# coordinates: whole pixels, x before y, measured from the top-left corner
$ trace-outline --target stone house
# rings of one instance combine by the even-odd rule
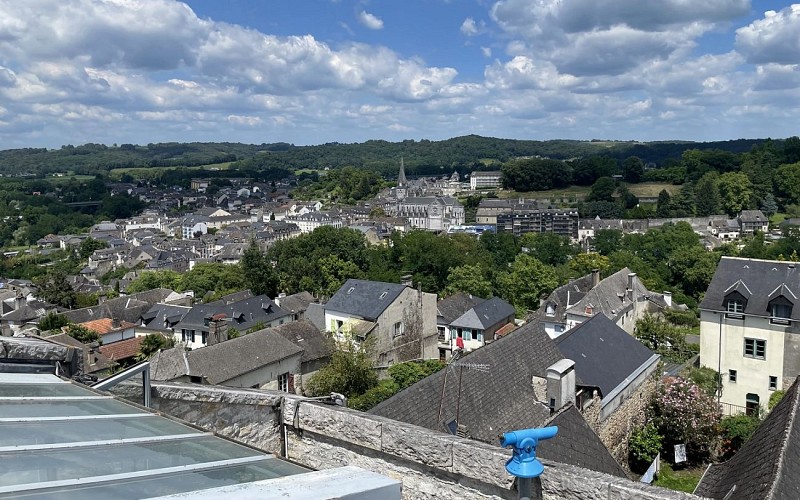
[[[496,297],[481,301],[450,322],[448,326],[450,341],[450,350],[456,350],[459,338],[465,351],[470,351],[482,347],[487,343],[495,340],[495,332],[506,325],[514,322],[515,312],[514,307],[504,300]]]
[[[378,366],[386,366],[394,363],[417,359],[438,359],[436,323],[436,295],[419,291],[407,285],[350,279],[338,290],[324,306],[324,326],[338,341],[373,342],[370,347],[376,355]]]
[[[769,218],[759,210],[743,210],[737,218],[741,235],[751,235],[757,232],[767,233],[769,226]]]

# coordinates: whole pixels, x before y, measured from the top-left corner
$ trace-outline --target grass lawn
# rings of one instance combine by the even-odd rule
[[[512,190],[503,190],[498,192],[498,196],[505,199],[514,198],[538,199],[579,200],[585,198],[589,193],[591,189],[589,186],[571,186],[566,188],[543,191],[519,192]],[[638,197],[646,197],[653,198],[657,197],[661,190],[665,189],[672,195],[677,194],[681,186],[674,185],[669,183],[641,183],[639,184],[629,184],[628,187],[631,192]]]
[[[770,225],[778,225],[786,219],[789,218],[789,215],[785,213],[775,213],[769,218],[770,220]]]
[[[174,166],[152,167],[128,167],[111,169],[109,172],[111,177],[118,178],[125,173],[129,173],[131,174],[145,172],[157,172],[167,170],[179,169],[186,170],[227,170],[233,162],[225,162],[223,163],[211,164],[195,166]]]
[[[88,181],[96,178],[92,175],[74,174],[68,174],[60,177],[54,176],[49,176],[45,179],[49,182],[57,184],[61,183],[65,183],[71,180],[82,181]]]
[[[673,470],[670,464],[662,461],[660,471],[657,478],[653,483],[654,485],[669,489],[692,493],[699,482],[705,470],[705,467]]]

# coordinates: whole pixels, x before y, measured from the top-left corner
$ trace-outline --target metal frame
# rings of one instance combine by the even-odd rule
[[[142,372],[143,403],[145,407],[150,408],[151,404],[150,364],[148,360],[136,364],[106,379],[91,385],[92,388],[102,390],[108,390],[122,382]]]
[[[142,444],[192,439],[203,437],[213,436],[213,433],[208,433],[192,432],[192,433],[132,438],[126,438],[92,441],[80,441],[60,443],[51,443],[27,445],[0,446],[0,453],[11,453],[34,452],[54,450],[81,449],[121,445],[136,444]]]

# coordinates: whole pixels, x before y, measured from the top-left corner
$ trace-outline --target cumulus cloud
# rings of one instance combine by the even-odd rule
[[[383,29],[384,25],[383,20],[373,14],[367,12],[363,10],[358,13],[357,18],[360,24],[369,29],[374,30],[379,30]]]
[[[768,10],[762,19],[756,20],[749,25],[738,29],[736,33],[736,49],[744,55],[748,62],[759,64],[773,63],[786,64],[800,64],[800,4],[794,4],[778,12]]]

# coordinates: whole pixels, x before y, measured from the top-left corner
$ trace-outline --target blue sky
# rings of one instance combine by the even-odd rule
[[[370,140],[441,139],[469,134],[525,139],[715,140],[796,135],[800,106],[800,4],[767,0],[393,0],[376,1],[330,0],[189,0],[0,0],[0,148],[43,146],[96,142],[109,144],[184,141],[291,142],[297,144]]]

